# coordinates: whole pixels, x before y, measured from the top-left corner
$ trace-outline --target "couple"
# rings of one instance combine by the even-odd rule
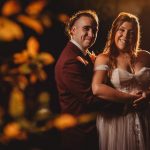
[[[62,52],[57,62],[55,69],[55,74],[62,113],[69,113],[77,116],[81,114],[98,111],[96,123],[92,122],[62,131],[62,149],[65,150],[138,150],[146,150],[150,149],[149,141],[150,137],[149,101],[150,93],[149,87],[150,81],[150,62],[149,64],[150,55],[147,51],[139,50],[140,36],[140,28],[138,18],[132,14],[121,12],[114,21],[107,40],[106,45],[102,53],[97,56],[94,65],[87,53],[87,49],[91,47],[96,39],[99,25],[97,14],[91,10],[84,10],[78,12],[71,17],[67,25],[67,31],[70,37],[70,40]],[[98,131],[98,137],[97,134],[97,129]]]

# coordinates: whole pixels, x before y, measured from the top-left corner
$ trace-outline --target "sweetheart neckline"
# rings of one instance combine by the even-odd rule
[[[128,71],[121,68],[116,68],[113,70],[120,70],[128,73],[129,74],[136,75],[141,74],[139,73],[146,69],[150,70],[150,68],[148,67],[143,67],[136,73],[131,73]]]

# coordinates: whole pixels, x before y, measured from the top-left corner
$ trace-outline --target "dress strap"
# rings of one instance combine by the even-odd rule
[[[97,65],[96,67],[95,65],[94,71],[105,70],[109,70],[109,66],[107,65]]]

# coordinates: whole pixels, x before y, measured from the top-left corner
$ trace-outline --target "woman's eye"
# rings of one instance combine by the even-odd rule
[[[134,35],[134,31],[130,31],[130,35]]]
[[[120,28],[119,31],[122,32],[125,30]]]

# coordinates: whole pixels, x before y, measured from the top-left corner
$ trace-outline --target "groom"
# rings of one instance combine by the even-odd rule
[[[95,11],[89,10],[84,10],[78,12],[70,18],[66,28],[70,39],[60,56],[55,67],[55,77],[59,94],[59,99],[62,113],[68,113],[77,116],[86,113],[90,112],[94,112],[99,104],[103,107],[103,101],[97,98],[92,94],[91,85],[93,70],[93,63],[89,56],[88,56],[87,52],[89,53],[88,49],[93,45],[96,39],[98,30],[98,17]],[[98,138],[96,130],[96,126],[95,121],[86,124],[67,129],[62,132],[62,150],[98,150]]]

